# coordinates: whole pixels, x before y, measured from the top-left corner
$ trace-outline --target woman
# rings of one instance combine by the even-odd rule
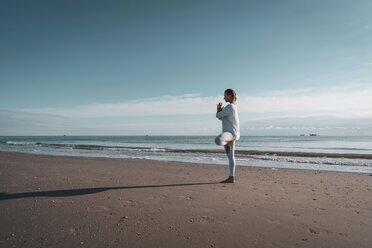
[[[226,89],[224,93],[224,100],[230,104],[223,107],[221,101],[217,106],[217,110],[216,117],[222,121],[222,134],[216,137],[215,142],[218,145],[223,145],[225,148],[229,162],[230,176],[225,180],[221,183],[234,183],[235,181],[234,177],[235,171],[235,166],[236,166],[234,154],[235,146],[235,141],[240,139],[239,122],[237,106],[236,107],[235,103],[237,99],[235,91],[231,89]]]

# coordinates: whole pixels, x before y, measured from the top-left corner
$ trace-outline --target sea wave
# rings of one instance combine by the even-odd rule
[[[276,156],[299,157],[311,157],[334,158],[339,158],[360,159],[372,159],[372,154],[347,153],[328,153],[306,152],[299,152],[277,151],[269,151],[247,150],[237,150],[236,149],[235,154],[248,155],[255,155]],[[204,153],[224,153],[224,150],[217,150],[199,149],[185,150],[177,149],[168,150],[171,152],[184,152],[193,153],[197,152]]]
[[[42,144],[38,142],[19,141],[7,141],[5,142],[7,145],[20,146],[39,146]]]
[[[353,159],[341,157],[339,158],[316,157],[311,158],[307,157],[295,157],[277,156],[273,155],[263,156],[257,156],[251,155],[245,156],[243,155],[239,157],[242,159],[247,158],[251,158],[259,160],[274,161],[278,162],[297,163],[305,164],[324,165],[348,166],[353,166],[372,167],[372,160],[368,159],[359,159],[351,158]]]
[[[12,146],[25,146],[27,147],[32,146],[45,147],[57,149],[89,150],[99,150],[111,152],[135,152],[158,153],[175,153],[192,154],[196,153],[213,154],[217,154],[224,153],[224,149],[174,149],[154,147],[144,147],[118,146],[96,145],[89,144],[53,143],[30,142],[26,141],[6,141],[5,144]],[[359,159],[372,160],[372,154],[350,153],[331,153],[309,152],[272,151],[249,150],[235,150],[235,155],[252,156],[257,159],[277,160],[279,158],[285,159],[289,162],[293,161],[295,163],[300,156],[301,161],[309,161],[306,163],[318,163],[319,157],[323,161],[327,158],[332,158]],[[306,159],[304,158],[314,158],[312,159]]]
[[[18,141],[6,141],[5,144],[12,146],[37,146],[54,148],[59,149],[69,149],[90,150],[95,150],[116,151],[139,151],[160,152],[165,152],[169,150],[169,149],[164,148],[146,147],[139,147],[117,146],[106,146],[102,145],[82,144],[73,144],[65,143],[67,144],[57,143],[44,143],[38,142]]]

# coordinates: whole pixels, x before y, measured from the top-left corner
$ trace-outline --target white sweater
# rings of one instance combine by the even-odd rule
[[[221,120],[222,120],[222,132],[229,132],[233,135],[235,140],[239,140],[240,136],[239,123],[238,113],[237,106],[233,103],[229,103],[231,104],[226,105],[221,111],[216,113],[216,117]]]

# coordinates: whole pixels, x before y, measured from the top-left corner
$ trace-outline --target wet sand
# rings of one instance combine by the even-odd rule
[[[139,160],[47,156],[0,152],[0,247],[187,247],[372,247],[372,177],[368,174],[345,173],[249,167],[236,167],[237,184],[222,184],[218,182],[228,177],[228,166]]]

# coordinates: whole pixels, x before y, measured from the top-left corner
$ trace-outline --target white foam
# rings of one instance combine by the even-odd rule
[[[6,141],[7,146],[8,145],[21,146],[40,146],[40,143],[36,142],[19,141]]]
[[[364,159],[358,159],[338,158],[334,158],[316,157],[312,158],[304,157],[293,157],[283,156],[271,155],[273,156],[267,155],[251,155],[249,157],[261,160],[278,161],[286,162],[291,163],[315,164],[319,165],[323,164],[324,165],[328,165],[349,166],[359,166],[372,167],[372,160]]]

